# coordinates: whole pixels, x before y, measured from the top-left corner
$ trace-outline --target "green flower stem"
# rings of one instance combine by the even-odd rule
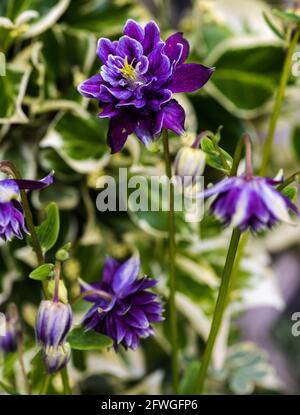
[[[172,170],[169,147],[168,135],[167,130],[163,130],[162,138],[164,151],[165,164],[166,174],[170,181],[169,184],[169,210],[168,215],[169,237],[169,287],[170,291],[169,298],[170,323],[171,327],[172,362],[172,378],[173,390],[176,395],[178,392],[178,382],[179,378],[178,367],[178,352],[177,329],[176,302],[176,288],[175,265],[176,246],[175,233],[175,223],[174,200],[174,185],[171,181],[172,175]]]
[[[194,392],[201,394],[203,390],[207,374],[215,343],[223,318],[228,300],[230,289],[230,280],[235,259],[241,234],[241,232],[238,228],[234,228],[231,238],[229,247],[223,272],[218,296],[215,310],[209,335],[206,345],[203,357],[198,376],[198,381]]]
[[[64,367],[60,372],[63,385],[64,390],[64,394],[67,395],[72,395],[72,391],[70,386],[68,372],[67,367]]]
[[[47,393],[49,386],[51,378],[51,375],[46,375],[44,379],[44,380],[41,390],[40,395],[47,395]]]
[[[294,53],[299,39],[300,32],[300,28],[297,28],[292,37],[289,46],[280,80],[279,88],[276,96],[275,103],[269,126],[269,128],[265,143],[263,149],[263,155],[261,167],[258,175],[264,176],[267,168],[270,157],[273,144],[274,136],[277,124],[280,114],[280,112],[286,88],[288,82],[292,59]]]
[[[296,181],[299,181],[300,177],[300,171],[297,171],[297,172],[288,177],[284,182],[280,184],[277,188],[278,191],[281,191],[289,185]]]
[[[23,210],[24,210],[25,222],[31,237],[32,245],[36,255],[37,259],[38,265],[42,265],[45,261],[41,246],[39,242],[35,228],[31,211],[28,200],[27,194],[25,190],[21,190],[20,192]],[[9,161],[5,160],[0,162],[0,171],[12,176],[16,179],[21,179],[22,177],[19,171],[13,163]],[[46,281],[42,281],[42,285],[45,298],[49,298],[49,294]]]
[[[244,144],[244,136],[242,135],[239,139],[237,144],[235,150],[233,161],[229,177],[233,177],[237,175],[238,167],[242,156],[242,152]]]

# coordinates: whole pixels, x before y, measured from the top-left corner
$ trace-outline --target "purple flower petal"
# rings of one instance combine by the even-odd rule
[[[145,33],[143,42],[142,43],[144,54],[147,55],[155,49],[161,41],[160,38],[160,32],[159,28],[155,22],[151,21],[145,26],[144,33]]]
[[[148,146],[161,132],[162,127],[163,123],[163,115],[162,111],[153,113],[146,118],[139,120],[135,129],[135,132],[138,138],[142,141],[145,146]]]
[[[187,58],[189,54],[189,45],[188,41],[184,38],[182,33],[178,32],[168,37],[165,46],[163,50],[164,52],[168,57],[170,61],[170,62],[174,62],[175,64],[179,64],[184,63]]]
[[[112,286],[113,291],[118,297],[122,297],[127,287],[131,285],[138,275],[140,267],[140,260],[138,255],[134,255],[126,261],[118,268],[113,277]]]
[[[104,63],[106,63],[107,60],[109,55],[115,55],[116,53],[117,42],[113,42],[110,40],[106,38],[101,38],[98,40],[97,49],[97,54],[100,60]]]
[[[163,128],[168,129],[174,132],[178,135],[182,134],[184,130],[185,114],[184,109],[178,104],[176,100],[171,100],[170,102],[165,105],[162,109],[163,117]]]
[[[104,283],[110,285],[112,282],[113,276],[114,274],[120,266],[119,262],[117,261],[113,258],[109,256],[108,255],[105,259],[103,267],[102,280]]]
[[[26,189],[30,190],[37,189],[42,189],[47,187],[53,183],[54,172],[51,172],[44,178],[40,180],[34,180],[18,179],[14,180],[17,184],[19,188],[19,189],[23,190]]]
[[[97,74],[81,83],[78,87],[78,89],[79,93],[88,98],[99,98],[101,82],[103,81],[101,74]]]
[[[110,146],[112,154],[120,151],[123,147],[126,141],[128,136],[134,131],[136,124],[135,120],[128,117],[128,118],[123,114],[117,116],[110,119],[110,122],[108,134],[108,145]]]
[[[140,42],[144,39],[144,29],[137,23],[133,20],[132,19],[128,19],[124,27],[124,32],[123,30],[124,35],[126,35]]]
[[[143,53],[143,49],[140,43],[140,42],[125,35],[125,36],[121,37],[118,43],[117,50],[118,55],[124,58],[126,57],[129,64],[134,60],[138,62]]]
[[[199,64],[190,63],[192,64],[182,64],[177,67],[168,86],[168,87],[173,93],[184,92],[192,92],[203,87],[210,78],[215,69],[209,68]]]

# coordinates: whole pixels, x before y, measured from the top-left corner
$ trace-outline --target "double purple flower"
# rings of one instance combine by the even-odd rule
[[[138,256],[134,255],[129,259],[121,264],[111,257],[107,257],[104,265],[102,281],[91,285],[82,282],[82,291],[97,290],[104,291],[111,295],[111,300],[106,300],[97,295],[97,293],[85,297],[86,300],[95,303],[84,317],[83,323],[87,330],[92,329],[109,336],[114,340],[114,345],[115,349],[121,344],[126,348],[130,348],[134,350],[138,347],[141,338],[145,338],[154,334],[151,324],[162,320],[162,306],[157,295],[146,290],[157,284],[157,281],[146,277],[138,279],[138,275],[140,270],[140,261]]]
[[[155,22],[151,21],[143,28],[133,20],[128,20],[123,31],[124,35],[117,41],[111,41],[105,38],[100,38],[98,42],[97,55],[103,63],[100,72],[82,83],[78,89],[83,96],[97,99],[102,110],[98,117],[111,119],[108,134],[108,143],[113,153],[117,152],[122,149],[129,134],[135,132],[139,139],[146,145],[160,135],[163,128],[172,130],[179,135],[183,132],[184,128],[185,115],[184,110],[173,97],[173,93],[186,92],[192,92],[202,87],[209,79],[214,70],[199,64],[185,63],[189,53],[189,45],[187,40],[179,33],[172,34],[164,43],[160,37],[160,31]]]
[[[50,173],[48,176],[41,180],[24,180],[10,179],[0,180],[0,238],[4,240],[4,241],[11,240],[14,235],[18,238],[22,240],[22,232],[28,233],[26,229],[22,206],[20,202],[20,190],[42,189],[53,183],[53,173]]]
[[[277,223],[281,221],[291,223],[289,213],[289,209],[299,214],[297,207],[285,196],[274,187],[282,182],[270,178],[256,177],[248,177],[244,176],[228,178],[223,180],[216,185],[204,192],[205,197],[217,195],[210,207],[211,212],[225,225],[231,225],[239,227],[242,232],[249,228],[252,232],[256,232],[271,228]]]

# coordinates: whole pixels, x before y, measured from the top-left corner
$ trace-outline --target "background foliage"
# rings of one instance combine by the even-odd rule
[[[161,25],[164,37],[176,30],[184,31],[191,44],[192,52],[191,60],[217,68],[213,78],[201,92],[178,98],[187,111],[186,135],[180,139],[171,136],[170,143],[173,156],[182,144],[191,141],[195,133],[207,129],[215,131],[222,125],[221,144],[231,156],[241,132],[248,130],[254,142],[254,164],[259,164],[262,141],[265,135],[272,102],[284,60],[284,44],[268,27],[262,16],[263,11],[271,15],[268,4],[257,0],[179,1],[71,0],[8,0],[0,3],[0,48],[7,56],[6,76],[0,77],[0,157],[16,162],[24,177],[43,177],[51,168],[55,170],[55,184],[42,192],[30,195],[37,222],[44,219],[44,209],[53,200],[59,208],[60,232],[58,237],[46,242],[49,256],[67,242],[72,242],[71,259],[64,264],[63,274],[70,298],[79,293],[78,277],[92,282],[100,278],[103,260],[107,253],[123,260],[135,247],[139,249],[144,272],[160,280],[158,290],[164,298],[166,291],[166,217],[157,213],[115,212],[101,213],[96,210],[97,183],[106,174],[118,176],[118,167],[127,167],[129,176],[137,173],[147,175],[163,173],[162,153],[150,153],[131,137],[122,153],[111,156],[105,141],[107,122],[97,118],[98,105],[82,98],[76,90],[78,83],[100,70],[95,52],[97,39],[101,36],[117,38],[127,18],[133,18],[142,23],[153,18]],[[299,392],[300,378],[299,339],[291,337],[291,315],[299,306],[299,229],[281,225],[270,237],[264,236],[250,242],[232,297],[233,303],[227,313],[214,358],[215,369],[210,375],[210,391],[237,394]],[[214,306],[229,235],[210,217],[206,217],[200,227],[189,224],[179,217],[177,232],[179,244],[176,260],[179,293],[177,303],[180,327],[181,353],[186,376],[182,379],[181,391],[188,393],[196,373]],[[168,318],[166,314],[166,323],[157,325],[155,338],[144,341],[138,351],[115,353],[102,348],[96,351],[73,350],[71,381],[77,393],[164,393],[170,389]],[[38,386],[43,375],[34,343],[34,318],[41,294],[39,281],[27,278],[35,264],[34,254],[22,241],[15,240],[8,245],[0,245],[0,301],[4,310],[8,300],[16,302],[21,312],[26,336],[26,364],[32,368],[32,379]],[[283,167],[286,175],[295,172],[300,160],[299,79],[291,77],[276,139],[268,174],[273,177]],[[2,379],[18,386],[20,379],[13,367],[14,355],[1,362]],[[207,166],[205,177],[208,182],[219,180],[223,175]],[[76,323],[87,306],[83,300],[76,307]],[[52,394],[61,392],[60,378],[52,383]],[[273,17],[275,26],[280,23]]]

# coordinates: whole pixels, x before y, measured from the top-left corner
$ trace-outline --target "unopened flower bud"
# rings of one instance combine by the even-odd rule
[[[18,314],[15,304],[10,304],[8,311],[6,315],[1,321],[0,334],[0,349],[4,352],[13,352],[17,351],[18,345],[18,336],[21,336],[19,325],[19,321]]]
[[[7,318],[6,321],[4,325],[4,332],[2,336],[0,333],[0,350],[4,351],[5,352],[15,352],[17,349],[17,331],[14,323],[9,321]]]
[[[184,187],[191,186],[189,185],[193,184],[197,176],[201,176],[204,170],[205,166],[205,153],[201,149],[193,147],[184,146],[179,150],[177,154],[174,162],[174,166],[175,176],[179,177]]]
[[[47,370],[49,374],[53,374],[61,369],[66,366],[70,359],[71,353],[71,349],[69,343],[63,343],[56,348],[52,346],[43,348],[43,359]]]
[[[38,312],[36,327],[36,334],[38,343],[42,343],[46,348],[53,347],[56,349],[61,343],[63,343],[71,327],[72,321],[72,312],[71,308],[69,304],[64,304],[60,302],[56,302],[48,300],[45,300],[41,302]]]

